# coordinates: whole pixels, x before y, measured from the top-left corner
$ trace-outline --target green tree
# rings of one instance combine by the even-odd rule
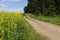
[[[45,9],[43,10],[43,14],[49,16],[49,15],[52,16],[57,14],[56,6],[55,5],[55,1],[53,0],[48,0],[50,1],[46,0],[45,3]]]
[[[57,4],[56,0],[28,0],[28,4],[24,9],[25,14],[26,13],[30,13],[40,15],[38,14],[49,16],[49,15],[52,16],[58,14],[58,10],[57,12],[58,7],[56,6]]]

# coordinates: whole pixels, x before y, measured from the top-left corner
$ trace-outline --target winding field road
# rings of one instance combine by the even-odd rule
[[[25,18],[32,26],[41,36],[43,40],[60,40],[60,26],[59,26],[45,22],[36,20],[29,17],[27,19],[25,16]]]

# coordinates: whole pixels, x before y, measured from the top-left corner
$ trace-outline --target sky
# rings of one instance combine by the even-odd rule
[[[23,8],[24,10],[24,8],[27,4],[27,0],[0,0],[0,11],[3,11],[1,10],[6,11],[13,11],[24,12]]]

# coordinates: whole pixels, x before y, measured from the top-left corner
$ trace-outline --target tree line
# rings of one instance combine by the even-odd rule
[[[40,15],[40,14],[43,15],[49,16],[49,15],[53,16],[54,15],[59,15],[60,13],[59,14],[60,8],[60,0],[27,0],[28,2],[27,6],[25,6],[24,11],[26,13],[30,13]]]

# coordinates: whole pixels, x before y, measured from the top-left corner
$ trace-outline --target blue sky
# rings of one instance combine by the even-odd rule
[[[27,5],[27,0],[0,0],[0,10],[9,11],[16,11],[23,12],[24,7]]]

